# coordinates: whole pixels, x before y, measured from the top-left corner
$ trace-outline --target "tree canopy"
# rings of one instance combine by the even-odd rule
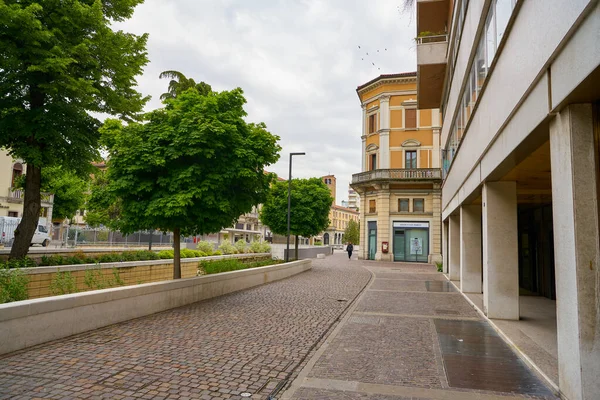
[[[168,78],[170,80],[168,87],[168,91],[164,93],[160,96],[161,100],[172,99],[178,95],[191,88],[195,89],[202,95],[206,95],[212,91],[212,87],[208,84],[204,82],[196,83],[194,79],[187,78],[182,72],[171,70],[161,72],[159,79]]]
[[[350,220],[345,230],[343,238],[344,242],[350,242],[356,245],[360,245],[360,238],[359,223],[353,220]]]
[[[329,211],[334,199],[325,183],[320,178],[311,178],[309,179],[293,179],[291,183],[291,194],[290,231],[292,235],[298,236],[309,237],[317,235],[326,229],[329,225]],[[287,235],[287,200],[288,182],[278,181],[273,184],[266,201],[263,205],[261,212],[261,221],[270,228],[272,232],[281,235]],[[296,259],[298,241],[296,239]]]
[[[0,147],[6,148],[12,156],[23,159],[27,165],[27,183],[25,193],[23,219],[15,233],[15,242],[11,250],[11,258],[22,257],[26,254],[37,223],[40,207],[41,167],[60,165],[67,170],[79,170],[88,168],[90,161],[99,157],[98,144],[100,122],[91,112],[112,114],[130,120],[135,119],[147,99],[135,90],[136,78],[148,60],[146,50],[147,35],[138,36],[120,31],[112,31],[111,24],[115,21],[122,21],[131,17],[135,7],[143,0],[68,0],[59,2],[50,0],[0,0],[0,109]]]
[[[115,196],[113,192],[110,190],[108,177],[106,171],[98,170],[94,175],[90,187],[90,193],[87,199],[86,208],[85,220],[88,225],[94,227],[102,225],[118,231],[120,227],[121,217],[121,200]]]
[[[74,172],[67,170],[59,166],[47,168],[42,169],[42,190],[54,194],[53,212],[52,215],[53,219],[63,219],[67,218],[71,219],[85,204],[88,187],[88,179],[84,179]]]
[[[243,106],[246,101],[240,88],[231,91],[213,92],[203,95],[197,90],[187,90],[166,101],[166,106],[145,115],[146,123],[130,123],[126,125],[116,120],[107,120],[102,130],[104,142],[109,150],[108,175],[110,192],[121,201],[121,230],[128,233],[138,229],[157,229],[174,232],[175,250],[175,278],[180,277],[179,262],[179,234],[206,234],[220,231],[224,227],[232,225],[237,218],[265,200],[274,176],[263,172],[265,167],[277,161],[279,157],[278,137],[269,133],[263,123],[246,123]]]

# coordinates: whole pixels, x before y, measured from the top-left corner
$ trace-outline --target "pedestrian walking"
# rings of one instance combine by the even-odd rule
[[[348,256],[350,260],[352,255],[353,250],[353,246],[351,242],[348,242],[346,250],[348,252]]]

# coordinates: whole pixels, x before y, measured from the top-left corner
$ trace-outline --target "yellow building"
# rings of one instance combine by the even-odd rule
[[[17,217],[22,217],[23,213],[23,206],[24,194],[23,190],[14,188],[15,181],[18,177],[26,172],[26,165],[22,160],[14,159],[5,149],[0,149],[0,216]],[[46,221],[51,221],[53,202],[53,195],[42,193],[40,218],[46,218]]]
[[[327,176],[320,177],[329,189],[334,200],[330,209],[329,218],[330,224],[326,231],[321,234],[323,241],[323,245],[343,245],[343,236],[350,220],[359,221],[359,212],[355,210],[345,207],[336,205],[336,179],[334,175],[327,175]]]
[[[362,144],[362,172],[353,175],[351,185],[360,196],[360,220],[361,242],[359,258],[385,261],[432,262],[441,260],[441,236],[440,189],[441,181],[439,137],[440,121],[438,109],[417,109],[417,76],[416,72],[380,76],[358,87],[357,92],[363,109]]]

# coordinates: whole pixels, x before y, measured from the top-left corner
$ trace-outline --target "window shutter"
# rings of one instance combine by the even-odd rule
[[[405,129],[416,129],[417,127],[416,114],[417,110],[415,109],[405,109],[405,120],[406,118],[405,125]]]

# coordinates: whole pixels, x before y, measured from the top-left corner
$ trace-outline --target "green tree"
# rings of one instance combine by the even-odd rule
[[[52,217],[58,219],[73,218],[77,210],[80,210],[85,204],[86,196],[86,192],[88,188],[88,180],[82,178],[73,171],[69,171],[59,166],[56,166],[42,169],[42,190],[54,194],[54,200]]]
[[[166,106],[147,114],[145,123],[131,123],[126,126],[115,120],[107,120],[103,129],[103,139],[109,149],[108,174],[110,191],[121,201],[121,230],[127,233],[139,229],[156,228],[174,233],[174,279],[180,278],[180,234],[195,235],[216,232],[227,226],[231,226],[238,217],[266,199],[273,175],[264,173],[264,168],[278,160],[280,148],[277,142],[279,138],[268,132],[265,125],[245,122],[244,97],[240,88],[231,91],[211,92],[205,95],[196,90],[188,90],[166,101]]]
[[[160,96],[160,100],[173,99],[178,95],[191,88],[195,88],[201,95],[206,95],[213,91],[210,85],[204,82],[196,83],[194,79],[188,78],[182,73],[178,71],[170,70],[168,71],[163,71],[159,76],[160,79],[166,78],[170,79],[168,87],[168,91]]]
[[[295,258],[298,259],[298,236],[309,237],[314,236],[325,230],[329,225],[329,211],[334,199],[325,183],[319,178],[312,178],[308,179],[293,179],[291,185],[290,233],[295,236]],[[287,235],[287,201],[288,183],[279,181],[274,183],[264,204],[261,211],[261,221],[270,228],[272,232],[281,235]]]
[[[356,245],[359,245],[360,239],[360,232],[359,223],[353,220],[350,220],[346,228],[344,233],[344,237],[343,241],[346,242],[350,242]]]
[[[27,164],[23,217],[15,233],[15,241],[10,254],[10,258],[21,258],[27,254],[40,212],[41,202],[42,167],[60,165],[68,170],[79,170],[87,168],[92,160],[100,157],[97,149],[99,121],[92,113],[105,113],[131,119],[141,110],[147,99],[135,90],[135,76],[141,73],[148,60],[146,50],[147,35],[138,36],[110,29],[113,23],[130,18],[136,5],[144,0],[66,0],[62,1],[44,0],[2,0],[0,6],[0,148],[6,148],[12,156],[23,159]]]
[[[121,219],[121,200],[110,190],[108,177],[106,171],[98,170],[94,175],[90,187],[90,193],[87,200],[86,207],[87,212],[84,218],[87,224],[92,227],[98,227],[102,225],[114,230],[119,230]]]

